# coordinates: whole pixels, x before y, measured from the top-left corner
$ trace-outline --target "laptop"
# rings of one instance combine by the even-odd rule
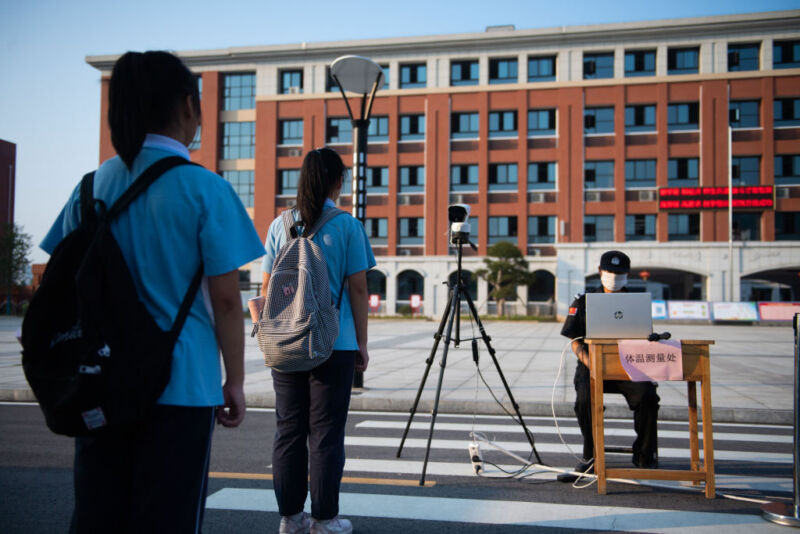
[[[586,293],[586,338],[613,339],[640,339],[647,338],[652,332],[652,320],[651,297],[650,293]]]

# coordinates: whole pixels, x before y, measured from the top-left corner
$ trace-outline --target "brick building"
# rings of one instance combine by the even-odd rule
[[[520,289],[516,313],[564,313],[571,297],[588,285],[596,285],[599,254],[610,248],[621,248],[633,258],[632,286],[664,299],[741,300],[800,300],[800,10],[754,14],[531,30],[497,27],[479,33],[296,44],[186,52],[179,54],[201,79],[203,124],[194,144],[193,159],[233,182],[263,238],[270,220],[293,202],[299,166],[306,151],[324,145],[333,146],[348,163],[352,158],[352,132],[344,102],[329,78],[329,64],[338,56],[353,54],[368,57],[382,66],[386,78],[373,106],[368,149],[367,229],[379,264],[369,276],[370,292],[381,295],[382,311],[390,314],[420,294],[424,314],[440,315],[447,297],[444,282],[455,269],[455,258],[448,246],[447,204],[459,202],[471,205],[472,236],[479,249],[465,258],[465,269],[478,269],[489,245],[504,240],[516,243],[537,273],[536,285]],[[101,161],[114,155],[106,122],[107,79],[117,55],[86,58],[102,75]],[[492,311],[486,282],[472,282],[480,309]],[[729,171],[734,188],[733,224],[729,226],[727,204]],[[351,196],[344,194],[340,202],[348,210]],[[259,277],[257,264],[252,265],[254,280]]]

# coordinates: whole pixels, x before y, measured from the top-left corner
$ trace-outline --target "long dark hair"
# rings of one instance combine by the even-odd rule
[[[343,176],[345,168],[340,156],[332,149],[325,147],[307,152],[300,171],[298,182],[296,202],[305,229],[310,229],[321,215],[325,201]]]
[[[190,96],[196,112],[200,110],[199,94],[196,76],[175,55],[162,51],[148,51],[143,53],[137,52],[127,52],[115,62],[109,85],[109,103],[108,118],[113,146],[126,165],[131,168],[134,160],[141,148],[147,133],[156,133],[168,128],[179,115],[186,97]]]

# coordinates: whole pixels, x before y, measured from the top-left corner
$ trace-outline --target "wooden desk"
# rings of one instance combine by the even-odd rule
[[[597,477],[597,492],[605,495],[607,478],[623,478],[692,481],[695,485],[705,481],[705,494],[707,498],[715,498],[715,488],[713,450],[711,393],[709,355],[709,346],[715,341],[705,340],[682,340],[683,373],[688,389],[688,409],[691,459],[690,470],[642,469],[634,468],[606,468],[605,455],[603,393],[602,380],[630,380],[620,363],[617,339],[587,339],[591,365],[590,373],[591,381],[592,417],[594,444],[594,466]],[[696,382],[701,381],[703,436],[704,459],[701,467],[699,454]]]

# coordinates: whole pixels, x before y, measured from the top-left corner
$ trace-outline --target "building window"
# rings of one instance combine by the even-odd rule
[[[466,113],[451,113],[451,137],[454,139],[469,139],[478,138],[479,134],[479,117],[478,113],[472,112]]]
[[[584,113],[584,134],[610,134],[614,133],[614,107],[599,107],[597,108],[585,108]]]
[[[388,65],[380,65],[381,68],[383,73],[383,83],[382,88],[384,89],[388,89],[390,85],[390,66]]]
[[[254,171],[250,170],[242,171],[223,171],[222,176],[226,180],[231,184],[245,207],[252,208],[254,204]]]
[[[370,124],[368,128],[368,142],[389,142],[389,118],[385,116],[377,116],[370,118]]]
[[[364,227],[367,235],[372,245],[384,245],[387,243],[388,231],[388,218],[367,218],[364,222]]]
[[[731,101],[729,105],[729,118],[731,127],[736,128],[756,128],[760,126],[759,115],[759,101]]]
[[[554,190],[556,186],[556,162],[535,162],[528,165],[528,178],[527,183],[529,191],[544,190]]]
[[[398,244],[403,245],[416,245],[424,243],[424,218],[418,217],[412,218],[399,218],[399,237]]]
[[[343,144],[352,143],[353,139],[352,134],[352,124],[349,118],[328,118],[326,128],[326,143],[331,144]]]
[[[556,132],[556,109],[542,109],[540,110],[530,110],[528,113],[528,136],[532,137],[543,136],[554,136]]]
[[[584,165],[584,181],[585,179],[584,189],[614,189],[614,161],[586,161]]]
[[[516,191],[518,181],[517,164],[511,163],[507,164],[489,164],[489,191]]]
[[[303,119],[290,119],[288,120],[279,120],[279,144],[286,145],[303,145]]]
[[[681,74],[687,74],[698,73],[699,59],[699,47],[692,47],[690,48],[668,48],[668,74],[672,75]]]
[[[668,240],[673,241],[698,241],[700,236],[700,213],[693,213],[691,214],[668,214]]]
[[[694,102],[668,105],[668,131],[695,130],[699,129],[699,103]]]
[[[281,70],[279,74],[280,83],[279,92],[281,94],[298,94],[303,92],[303,71],[299,69],[294,69],[290,70]]]
[[[368,167],[366,170],[366,186],[367,194],[383,194],[388,193],[389,179],[389,171],[388,167]]]
[[[656,109],[656,105],[634,105],[625,107],[625,129],[626,133],[633,132],[651,132],[655,131]]]
[[[614,78],[614,52],[608,53],[589,53],[583,55],[583,79],[589,79]]]
[[[749,157],[732,157],[732,182],[734,186],[752,186],[760,184],[760,158],[757,156]]]
[[[337,83],[332,74],[330,67],[326,65],[326,92],[339,92],[339,88]]]
[[[642,50],[638,51],[629,51],[625,53],[625,77],[650,76],[655,75],[655,70],[656,54],[654,50]]]
[[[548,56],[528,56],[528,82],[554,81],[556,77],[556,55],[552,55]]]
[[[668,186],[673,187],[697,187],[699,179],[699,162],[698,158],[674,158],[668,160]]]
[[[741,241],[761,241],[760,227],[761,213],[740,213],[734,212],[732,215],[732,236],[734,240]]]
[[[746,71],[759,70],[760,66],[759,58],[760,54],[760,44],[756,43],[748,44],[728,44],[728,71]]]
[[[400,64],[400,88],[413,88],[426,87],[426,63],[421,63],[417,64]]]
[[[775,215],[775,240],[779,241],[790,240],[800,240],[800,212],[777,212]]]
[[[451,168],[451,186],[450,190],[454,192],[465,191],[478,191],[478,165],[453,165]]]
[[[800,125],[800,98],[784,98],[774,100],[774,126],[796,126]]]
[[[425,134],[425,117],[422,113],[415,115],[400,115],[400,140],[424,140]]]
[[[625,241],[652,241],[656,239],[656,215],[648,214],[638,214],[636,215],[626,215],[625,220]]]
[[[800,68],[800,40],[793,40],[789,41],[773,41],[773,69]]]
[[[222,159],[248,159],[254,157],[255,135],[255,122],[225,122],[223,126],[222,153]]]
[[[555,236],[556,216],[528,216],[528,243],[555,243]]]
[[[626,188],[652,188],[656,186],[656,159],[631,159],[625,161],[625,180]]]
[[[800,155],[779,155],[774,157],[774,172],[776,185],[800,185]]]
[[[279,195],[296,196],[297,192],[297,188],[300,172],[298,169],[283,169],[279,171]]]
[[[399,168],[400,182],[399,192],[423,192],[425,183],[425,166],[404,166]]]
[[[488,239],[488,244],[494,244],[503,241],[507,241],[517,244],[517,216],[502,216],[500,217],[488,217],[489,228]]]
[[[489,138],[510,137],[517,137],[517,111],[496,111],[489,113]]]
[[[479,80],[479,64],[477,60],[465,60],[461,61],[455,61],[451,62],[451,86],[477,85]]]
[[[189,151],[193,151],[199,149],[201,146],[202,130],[202,126],[198,125],[194,136],[189,146],[187,147]]]
[[[492,84],[517,83],[518,79],[517,58],[500,58],[498,59],[490,59],[489,64],[489,83]]]
[[[227,74],[223,76],[223,110],[227,111],[243,109],[251,109],[255,108],[255,73],[238,73],[236,74]]]
[[[584,216],[584,242],[597,242],[614,241],[614,215],[606,215],[588,216]]]

